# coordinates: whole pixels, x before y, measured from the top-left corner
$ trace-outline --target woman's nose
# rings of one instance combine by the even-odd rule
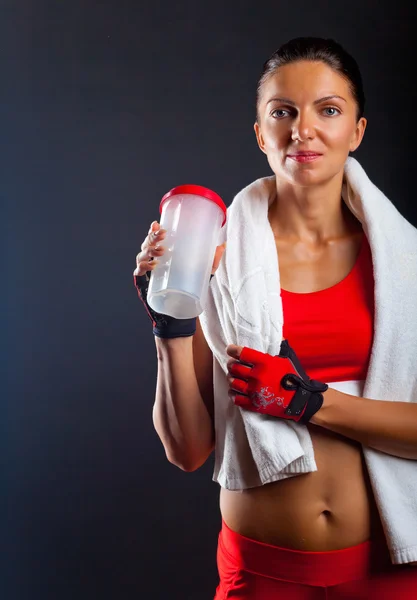
[[[298,139],[301,141],[314,138],[315,134],[315,126],[314,115],[305,111],[299,113],[296,119],[294,119],[292,126],[292,139],[294,140]]]

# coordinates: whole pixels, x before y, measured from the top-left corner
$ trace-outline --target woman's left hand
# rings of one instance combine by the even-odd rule
[[[236,405],[251,411],[303,423],[307,423],[310,419],[320,408],[323,402],[322,392],[327,391],[327,385],[309,378],[300,364],[296,355],[286,339],[281,342],[280,352],[276,357],[252,349],[231,344],[227,346],[226,351],[230,358],[227,363],[229,390],[229,396]]]

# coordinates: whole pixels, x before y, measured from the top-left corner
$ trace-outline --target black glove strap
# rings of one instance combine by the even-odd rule
[[[149,284],[149,278],[147,273],[142,276],[134,276],[134,283],[140,298],[151,321],[153,326],[153,332],[155,336],[166,339],[181,337],[186,337],[194,335],[196,328],[196,318],[184,319],[177,319],[171,316],[161,314],[153,310],[149,305],[147,301],[147,296]]]
[[[294,396],[285,412],[289,415],[302,415],[298,422],[305,424],[310,421],[311,417],[320,409],[323,403],[323,397],[322,393],[328,389],[328,385],[310,378],[303,369],[296,354],[289,344],[287,340],[282,340],[279,356],[284,358],[288,358],[292,364],[298,375],[291,373],[286,374],[281,381],[282,387],[287,390],[295,390]]]
[[[323,396],[321,391],[326,391],[328,388],[327,384],[320,384],[320,391],[312,391],[304,386],[304,382],[301,380],[290,403],[285,412],[286,414],[295,416],[302,415],[298,422],[305,424],[309,422],[311,418],[321,407],[323,403]],[[287,389],[295,389],[292,387],[287,387],[284,381],[290,377],[295,377],[294,375],[288,374],[284,379],[282,383],[283,387]]]
[[[142,276],[134,276],[134,284],[138,292],[138,294],[153,325],[153,332],[155,336],[166,339],[181,337],[188,337],[194,335],[196,331],[196,317],[187,319],[179,319],[166,315],[158,313],[151,308],[147,301],[149,282],[148,272]],[[212,274],[210,280],[214,276]]]
[[[305,424],[309,422],[311,418],[321,407],[323,403],[323,397],[322,393],[317,392],[310,395],[309,399],[307,401],[307,405],[305,409],[304,413],[298,422]]]

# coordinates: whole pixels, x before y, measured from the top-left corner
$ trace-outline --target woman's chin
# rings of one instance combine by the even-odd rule
[[[275,172],[276,177],[282,180],[286,181],[290,184],[298,186],[305,186],[316,185],[326,181],[326,179],[321,171],[321,173],[311,170],[292,170],[290,171],[286,170],[284,171],[280,170],[279,172]]]
[[[278,180],[285,181],[291,185],[303,187],[325,185],[334,178],[343,173],[343,165],[332,164],[332,168],[323,168],[323,164],[320,168],[311,166],[308,168],[298,168],[298,165],[284,168],[273,169],[273,170]]]

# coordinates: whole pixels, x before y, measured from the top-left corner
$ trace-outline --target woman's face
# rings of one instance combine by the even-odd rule
[[[324,183],[342,170],[348,154],[359,146],[363,137],[367,121],[363,117],[357,122],[356,117],[357,105],[352,95],[347,81],[323,62],[299,61],[279,68],[262,86],[258,108],[258,120],[255,124],[255,131],[259,147],[266,155],[271,168],[277,177],[284,178],[290,183],[303,186],[308,186]],[[305,151],[317,152],[319,156],[313,160],[306,162],[294,157],[295,153]]]

